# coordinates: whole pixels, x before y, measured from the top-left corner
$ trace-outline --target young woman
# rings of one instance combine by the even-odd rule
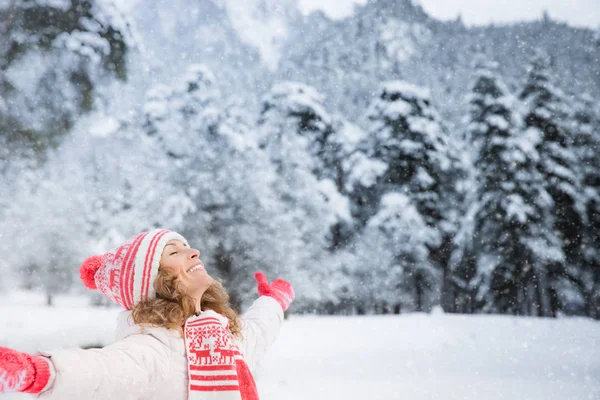
[[[283,319],[283,313],[294,299],[294,291],[288,282],[278,279],[269,284],[263,273],[256,273],[259,296],[242,318],[228,305],[228,296],[222,285],[209,276],[200,258],[200,252],[190,247],[185,238],[173,231],[155,230],[136,235],[117,248],[101,256],[91,256],[80,267],[81,278],[87,287],[98,290],[126,309],[119,317],[117,332],[119,341],[101,349],[67,349],[31,355],[0,346],[0,393],[13,391],[37,394],[42,398],[63,399],[123,399],[258,400],[258,393],[250,369],[264,354],[276,338]]]

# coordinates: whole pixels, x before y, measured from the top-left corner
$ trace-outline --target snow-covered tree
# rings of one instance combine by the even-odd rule
[[[573,132],[575,153],[582,173],[583,195],[586,210],[585,215],[587,222],[580,233],[583,237],[582,241],[581,258],[577,264],[568,266],[567,273],[571,281],[575,283],[578,289],[575,298],[567,299],[571,303],[568,311],[583,312],[596,319],[600,318],[600,116],[594,110],[595,101],[589,94],[585,93],[579,98],[574,107],[571,121],[570,131]]]
[[[327,172],[321,178],[315,174],[318,165],[323,163],[326,157],[316,156],[327,150],[323,144],[319,144],[319,138],[327,139],[327,125],[329,118],[320,105],[314,101],[319,96],[310,88],[287,82],[275,86],[263,99],[257,130],[260,134],[260,145],[266,152],[276,171],[277,177],[271,185],[284,204],[284,212],[298,232],[299,257],[304,262],[303,269],[313,275],[314,283],[323,288],[320,283],[327,280],[328,273],[320,262],[326,255],[325,250],[330,249],[332,245],[332,229],[339,223],[350,219],[348,200],[338,191],[334,180],[327,177]],[[327,296],[332,291],[311,290],[313,296]]]
[[[534,130],[520,131],[515,111],[515,101],[498,75],[494,63],[479,64],[470,99],[468,137],[477,144],[478,152],[475,162],[478,185],[477,199],[474,204],[472,236],[463,255],[466,259],[458,272],[468,272],[467,276],[457,276],[467,283],[465,287],[477,290],[477,309],[494,312],[532,315],[551,315],[547,268],[552,263],[561,262],[563,255],[559,240],[553,233],[552,199],[544,188],[544,176],[535,168],[539,157],[535,146],[541,139]]]
[[[17,0],[0,3],[0,30],[3,38],[0,44],[0,152],[0,160],[16,154],[43,159],[43,150],[57,146],[63,137],[73,126],[80,115],[92,109],[99,88],[105,79],[126,78],[126,52],[134,45],[129,24],[111,1],[81,0],[51,2],[39,0],[31,1]]]
[[[391,192],[384,195],[378,213],[371,218],[355,247],[355,259],[358,265],[355,278],[361,307],[376,313],[385,313],[405,311],[429,311],[439,298],[440,271],[433,266],[429,260],[429,251],[426,244],[432,242],[438,234],[435,228],[427,226],[421,215],[406,194]]]
[[[159,86],[151,91],[144,106],[144,133],[158,142],[160,150],[156,157],[165,160],[168,176],[176,191],[192,201],[193,205],[181,223],[181,230],[188,238],[199,246],[209,271],[224,281],[231,292],[233,303],[240,307],[254,294],[253,272],[261,270],[270,275],[294,275],[298,261],[296,255],[300,234],[292,224],[292,216],[285,214],[273,187],[276,180],[275,172],[265,152],[258,147],[250,116],[236,104],[227,104],[221,98],[213,73],[205,66],[193,64],[173,87]]]
[[[194,206],[188,198],[176,191],[167,174],[169,167],[154,140],[129,121],[94,113],[80,120],[70,137],[55,151],[50,152],[46,164],[35,170],[26,170],[18,175],[18,183],[13,189],[13,200],[3,216],[10,224],[6,225],[5,234],[19,239],[17,246],[36,246],[41,250],[34,256],[22,257],[22,261],[12,261],[12,267],[19,268],[24,261],[28,263],[26,271],[35,271],[34,275],[24,275],[24,281],[28,286],[37,285],[37,278],[52,293],[58,290],[67,290],[70,286],[70,279],[77,275],[77,268],[86,256],[107,251],[135,233],[157,227],[176,229],[182,226],[183,216]],[[59,269],[56,263],[48,264],[48,260],[54,260],[62,256]],[[69,279],[63,279],[60,274],[68,275]],[[76,280],[75,287],[82,285]]]
[[[85,162],[79,164],[61,149],[55,150],[61,143],[66,142],[72,129],[82,115],[88,113],[97,105],[96,101],[114,79],[126,80],[126,57],[135,44],[129,23],[111,0],[75,0],[71,1],[13,0],[0,3],[0,122],[0,196],[1,218],[16,225],[6,225],[5,234],[11,236],[18,231],[27,231],[22,243],[34,237],[40,250],[35,256],[27,256],[28,268],[37,270],[34,276],[41,281],[49,295],[70,286],[69,280],[65,279],[61,288],[60,271],[70,271],[65,274],[71,277],[74,266],[78,266],[77,251],[87,249],[86,212],[82,211],[88,202],[74,199],[86,191],[79,185],[84,182],[80,173]],[[60,173],[57,166],[43,167],[44,161],[59,165],[63,156],[70,161],[65,164],[73,174],[67,175]],[[71,238],[80,238],[82,243],[76,250],[70,251],[65,247]],[[14,219],[19,213],[18,207],[24,207],[21,221]],[[19,261],[10,263],[10,271],[22,265]],[[43,223],[34,223],[33,214]],[[75,221],[70,222],[69,208]]]
[[[529,135],[540,137],[537,147],[539,154],[538,169],[543,176],[546,190],[550,195],[554,204],[554,228],[559,234],[565,256],[565,262],[553,264],[548,270],[552,300],[552,308],[554,313],[562,307],[560,293],[565,284],[565,270],[568,264],[575,264],[581,258],[582,230],[585,222],[584,209],[581,193],[581,178],[573,149],[572,136],[567,128],[567,119],[570,112],[563,93],[554,86],[550,73],[550,61],[546,55],[539,53],[534,56],[531,63],[528,77],[520,97],[524,104],[524,122]]]
[[[0,245],[11,243],[20,251],[30,245],[13,240],[29,232],[45,253],[61,253],[54,236],[68,244],[76,237],[81,253],[63,261],[75,277],[81,257],[106,251],[134,233],[159,226],[181,231],[199,248],[211,272],[225,281],[238,305],[256,293],[251,273],[258,269],[290,280],[297,289],[296,311],[347,313],[428,309],[439,300],[447,311],[507,310],[513,271],[529,268],[519,296],[531,296],[517,312],[547,314],[547,309],[577,314],[598,315],[598,257],[600,222],[595,146],[598,117],[565,106],[585,91],[598,100],[600,87],[594,84],[600,73],[598,33],[549,20],[504,27],[479,27],[475,33],[458,21],[435,21],[413,0],[371,0],[340,21],[317,11],[303,18],[295,0],[0,0],[0,169]],[[477,137],[463,143],[466,92],[472,91],[474,54],[481,50],[501,62],[500,71],[509,89],[520,91],[529,54],[539,49],[551,52],[554,70],[548,80],[569,93],[568,101],[546,84],[530,85],[522,99],[530,131],[511,125],[508,139],[501,135],[476,166],[471,162],[490,126],[483,123],[469,132]],[[523,198],[533,225],[525,229],[498,216],[483,218],[500,195],[507,195],[499,215],[514,198],[512,190]],[[52,271],[44,259],[11,257],[0,261],[0,279],[12,284],[9,272],[36,266],[38,275],[21,275],[28,286],[38,285],[37,278]],[[507,266],[507,279],[493,262],[510,259],[511,238],[542,237],[539,242],[516,243],[532,253],[533,262]],[[432,90],[430,97],[405,83],[376,86],[385,80],[401,79]],[[545,191],[552,197],[534,196],[539,176],[533,174],[530,163],[537,163]],[[478,182],[463,179],[458,159],[469,164],[468,174],[482,172]],[[495,239],[506,252],[488,263],[490,245]],[[514,176],[513,190],[492,167],[507,164],[504,176]],[[490,182],[503,182],[499,189],[484,187],[484,172]],[[191,63],[207,65],[212,72],[196,67],[181,75]],[[549,208],[547,235],[538,236]],[[492,156],[499,147],[509,162]],[[419,235],[411,227],[423,225],[427,234]],[[456,246],[452,265],[448,261],[451,245]],[[548,87],[554,97],[549,103],[545,99]],[[488,109],[484,114],[502,121]],[[71,289],[80,289],[76,278]]]
[[[401,191],[407,193],[429,226],[436,226],[441,229],[448,228],[440,225],[445,218],[444,211],[445,190],[453,184],[447,181],[452,181],[456,172],[456,156],[453,152],[454,146],[450,143],[449,138],[441,123],[441,119],[431,101],[428,91],[402,81],[392,81],[384,84],[368,110],[365,124],[368,124],[366,139],[360,146],[365,154],[386,164],[388,169],[378,178],[374,192],[380,195],[389,191]]]
[[[32,289],[42,289],[46,295],[48,305],[52,305],[54,294],[69,292],[76,275],[75,271],[89,250],[89,239],[85,214],[85,204],[86,198],[79,188],[81,171],[78,165],[62,158],[60,154],[55,152],[49,155],[48,163],[41,169],[24,173],[37,176],[21,180],[12,193],[12,203],[3,215],[3,239],[0,246],[4,255],[4,262],[10,266],[11,275],[17,277],[20,285]],[[34,180],[36,185],[30,185]]]
[[[295,134],[306,138],[308,149],[312,157],[313,167],[313,173],[320,178],[328,178],[335,181],[337,176],[336,166],[339,162],[339,157],[336,153],[336,143],[331,143],[335,134],[333,117],[325,110],[322,97],[314,87],[294,82],[284,82],[274,86],[262,103],[262,113],[272,113],[273,109],[289,120],[290,127]]]
[[[447,277],[446,269],[450,251],[449,245],[455,228],[452,212],[455,207],[456,193],[454,184],[460,172],[454,145],[449,140],[427,91],[402,81],[392,81],[384,84],[369,109],[365,121],[367,132],[357,147],[364,161],[355,165],[364,172],[357,174],[360,178],[371,175],[373,179],[364,179],[365,185],[358,180],[351,194],[357,217],[365,226],[371,217],[381,211],[381,199],[388,193],[401,193],[407,196],[419,213],[426,226],[434,230],[434,234],[419,237],[428,239],[425,244],[430,251],[429,260],[439,268],[443,277]]]
[[[356,143],[356,127],[338,116],[332,116],[325,109],[323,105],[324,100],[315,88],[297,82],[284,82],[274,86],[264,100],[262,115],[271,118],[285,119],[287,124],[294,134],[302,137],[311,158],[312,172],[320,181],[320,190],[329,202],[338,203],[335,207],[338,211],[338,221],[332,226],[329,248],[334,250],[344,246],[351,235],[351,222],[348,216],[345,195],[349,171],[345,160],[354,150]],[[264,143],[278,139],[264,136]]]

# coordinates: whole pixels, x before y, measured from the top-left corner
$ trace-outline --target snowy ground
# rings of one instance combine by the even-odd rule
[[[286,323],[277,343],[256,372],[262,400],[351,399],[388,400],[394,399],[495,400],[600,400],[600,323],[586,319],[538,319],[492,316],[470,316],[413,314],[398,316],[363,317],[324,317],[292,316]],[[42,300],[23,295],[0,300],[0,345],[31,351],[60,347],[106,344],[112,340],[116,309],[91,309],[71,299],[59,301],[57,307],[49,308],[37,305]],[[25,395],[0,395],[0,400],[27,399]]]

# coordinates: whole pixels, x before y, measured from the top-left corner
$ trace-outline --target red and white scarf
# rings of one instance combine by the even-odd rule
[[[189,400],[259,400],[256,384],[239,348],[233,341],[229,328],[229,322],[227,318],[211,310],[207,310],[189,318],[186,322],[184,328],[184,337],[188,364],[189,392]]]

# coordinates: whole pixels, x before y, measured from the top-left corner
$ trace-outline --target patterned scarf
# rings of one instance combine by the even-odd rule
[[[238,347],[232,340],[227,318],[211,310],[207,310],[189,318],[184,325],[186,354],[188,362],[189,394],[189,400],[259,400],[256,385],[248,367]]]

